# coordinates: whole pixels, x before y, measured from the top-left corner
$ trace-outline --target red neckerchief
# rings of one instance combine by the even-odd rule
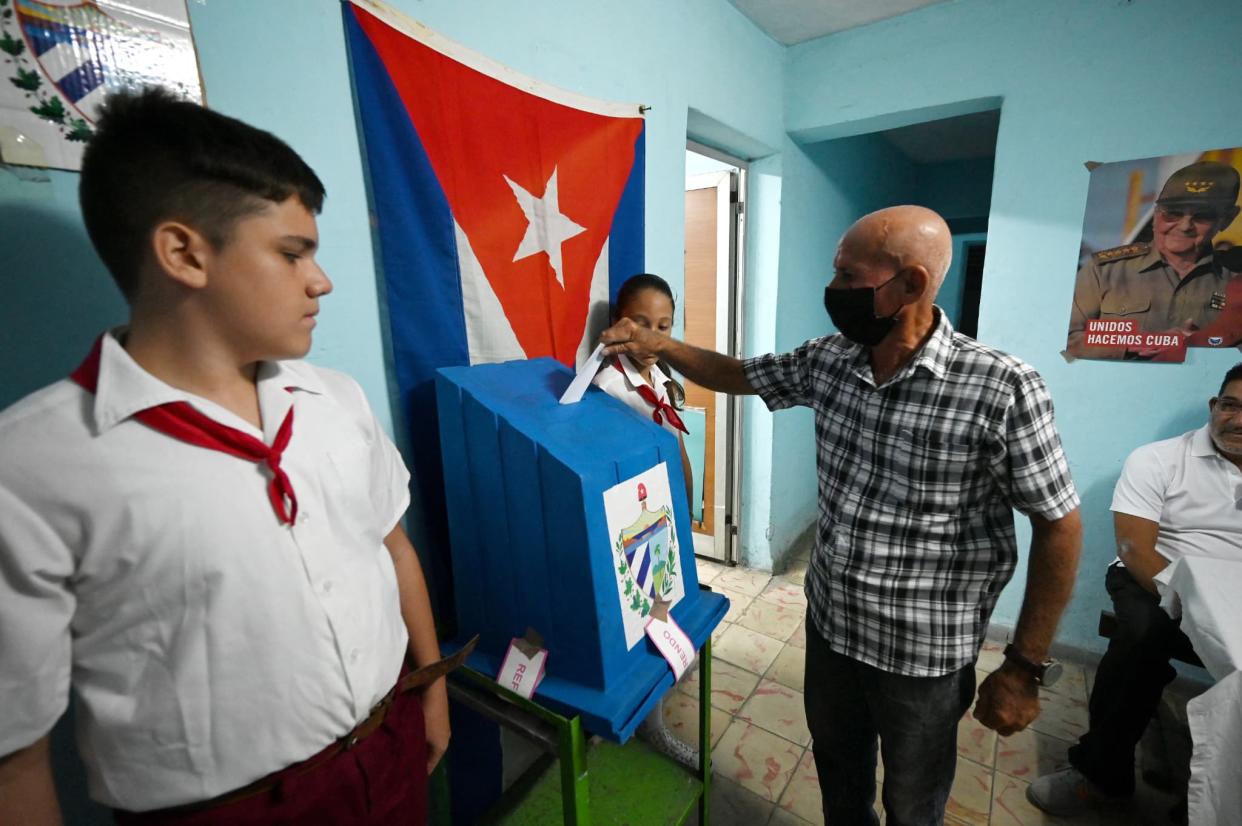
[[[688,430],[675,409],[668,402],[661,400],[652,387],[645,382],[640,380],[637,384],[636,390],[640,396],[653,407],[652,418],[655,423],[663,425],[663,418],[667,418],[670,424],[679,430],[688,435]],[[624,375],[627,374],[618,357],[612,362],[614,367]]]
[[[270,447],[263,442],[237,429],[215,421],[183,400],[154,406],[133,414],[133,418],[160,432],[193,445],[223,452],[248,461],[266,464],[272,475],[268,488],[268,496],[281,523],[292,525],[297,515],[298,505],[291,481],[280,465],[282,455],[292,436],[293,408],[289,409]],[[69,377],[93,395],[97,388],[103,336],[95,342],[87,357]]]

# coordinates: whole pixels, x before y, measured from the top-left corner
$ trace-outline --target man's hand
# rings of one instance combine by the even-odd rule
[[[611,356],[626,353],[638,359],[646,358],[659,353],[661,345],[668,337],[648,328],[640,326],[628,318],[623,318],[601,334],[600,342],[606,345],[605,354]]]
[[[756,393],[746,377],[742,362],[734,358],[684,343],[653,330],[640,326],[629,319],[622,319],[601,334],[600,342],[606,346],[605,354],[610,357],[624,352],[637,359],[657,356],[692,382],[710,391],[739,395]]]
[[[426,687],[421,696],[424,716],[425,734],[427,745],[427,759],[426,772],[430,775],[446,752],[451,738],[446,678],[442,677]]]
[[[1031,662],[1043,662],[1051,644],[1057,623],[1072,590],[1081,546],[1081,517],[1076,508],[1064,516],[1053,520],[1034,515],[1030,516],[1032,531],[1025,595],[1013,639],[1013,646]],[[974,716],[984,725],[1006,736],[1022,730],[1039,715],[1040,708],[1037,684],[1032,673],[1007,660],[980,685]]]
[[[1030,674],[1006,663],[986,678],[980,686],[973,716],[985,726],[996,731],[1004,737],[1025,729],[1039,714],[1040,708],[1037,684]]]

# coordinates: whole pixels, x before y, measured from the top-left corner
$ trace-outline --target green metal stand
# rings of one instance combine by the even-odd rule
[[[700,826],[708,826],[710,822],[710,807],[712,768],[711,762],[712,744],[711,721],[711,635],[709,634],[699,652],[700,662],[699,714],[700,720],[699,738],[700,770],[699,779],[702,785],[699,800]]]
[[[587,745],[580,717],[564,717],[497,684],[491,677],[468,668],[460,669],[449,678],[450,697],[539,745],[545,753],[509,788],[484,819],[484,823],[511,826],[546,826],[560,822],[568,826],[582,826],[629,823],[648,825],[685,823],[697,806],[700,825],[710,824],[711,742],[710,717],[711,677],[711,636],[699,650],[700,763],[697,775],[635,737],[623,746],[601,740]]]

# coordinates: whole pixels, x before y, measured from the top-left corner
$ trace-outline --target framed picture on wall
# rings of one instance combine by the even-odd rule
[[[203,103],[203,90],[185,0],[0,0],[0,163],[72,170],[80,169],[83,148],[93,131],[99,108],[108,93],[117,89],[161,85],[192,101]]]
[[[1242,220],[1238,220],[1242,148],[1211,150],[1104,164],[1088,164],[1090,179],[1065,355],[1070,360],[1079,358],[1144,362],[1184,362],[1187,347],[1237,347],[1242,341]]]

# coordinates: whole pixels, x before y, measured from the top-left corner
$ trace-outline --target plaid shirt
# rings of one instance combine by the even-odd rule
[[[974,662],[996,600],[1012,574],[1018,557],[1012,509],[1051,520],[1068,515],[1079,503],[1055,425],[1051,400],[1040,374],[1024,362],[954,332],[942,311],[927,344],[891,380],[876,388],[866,349],[838,335],[808,341],[791,353],[748,359],[744,364],[746,377],[772,411],[802,404],[815,410],[819,496],[817,541],[805,584],[812,621],[834,651],[886,671],[913,676],[942,676]]]

